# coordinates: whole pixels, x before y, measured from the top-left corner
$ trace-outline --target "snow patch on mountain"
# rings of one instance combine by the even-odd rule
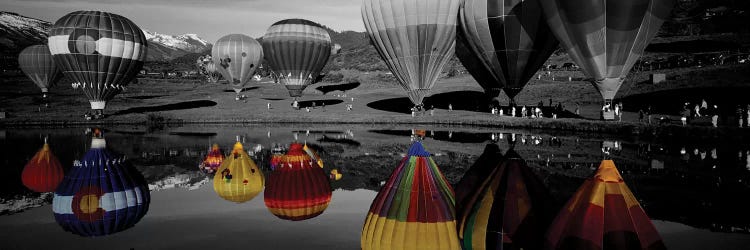
[[[144,30],[144,33],[148,41],[162,45],[169,48],[185,51],[193,53],[201,52],[207,49],[210,43],[195,34],[185,34],[176,36],[163,34],[152,32],[148,30]]]

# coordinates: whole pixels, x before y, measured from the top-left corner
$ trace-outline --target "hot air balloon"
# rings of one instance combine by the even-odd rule
[[[546,235],[545,248],[550,249],[666,249],[659,234],[654,227],[651,221],[623,180],[612,160],[603,160],[594,176],[586,180],[562,209],[551,225]]]
[[[459,11],[459,15],[457,56],[490,97],[496,97],[501,87],[510,99],[510,106],[516,105],[514,99],[528,81],[545,62],[557,47],[558,43],[546,22],[538,0],[465,0]]]
[[[203,160],[199,166],[199,168],[202,172],[210,174],[215,173],[217,169],[221,166],[224,160],[224,155],[221,151],[218,144],[213,144],[212,148]]]
[[[77,11],[68,14],[59,19],[51,28],[48,43],[52,55],[58,67],[70,78],[74,80],[74,85],[81,88],[88,98],[97,118],[102,116],[106,103],[123,90],[125,85],[131,82],[140,71],[146,59],[147,47],[146,37],[138,26],[130,20],[120,15],[99,11]]]
[[[286,19],[275,23],[269,27],[262,40],[263,50],[269,65],[281,82],[287,89],[291,97],[297,98],[301,96],[304,89],[315,81],[331,55],[332,49],[331,39],[327,30],[320,24],[305,19]]]
[[[516,152],[511,149],[506,153],[505,158],[501,163],[491,167],[491,172],[482,179],[477,190],[472,192],[461,206],[456,206],[458,229],[458,234],[462,241],[463,249],[542,249],[544,240],[544,234],[555,213],[552,198],[543,184]]]
[[[643,53],[645,48],[656,34],[664,21],[670,14],[671,10],[674,6],[676,0],[636,0],[628,1],[606,0],[539,0],[551,30],[571,57],[592,80],[593,84],[603,97],[605,105],[610,104],[631,68]]]
[[[265,177],[261,171],[243,148],[242,143],[236,142],[230,155],[225,159],[216,173],[213,180],[214,191],[221,197],[226,200],[238,203],[246,202],[252,199],[260,193],[263,189],[265,181]]]
[[[105,140],[97,130],[91,144],[91,148],[80,161],[77,161],[56,190],[52,203],[55,220],[66,231],[79,235],[88,237],[108,235],[122,231],[135,225],[147,213],[150,202],[150,194],[148,186],[144,178],[123,156],[108,149]]]
[[[322,214],[327,207],[331,200],[332,193],[328,175],[318,166],[316,161],[312,160],[303,150],[303,145],[299,143],[292,143],[289,148],[287,154],[283,156],[280,163],[271,173],[264,194],[265,205],[272,214],[282,219],[296,221],[310,219]]]
[[[362,15],[366,30],[371,41],[388,67],[406,92],[413,104],[419,108],[423,107],[423,99],[434,85],[441,73],[443,68],[448,62],[454,53],[458,10],[461,0],[437,0],[433,1],[411,0],[363,0]]]
[[[18,57],[20,69],[41,89],[44,98],[46,98],[49,88],[53,86],[62,76],[60,69],[56,66],[51,53],[47,45],[32,45],[21,51]]]
[[[456,231],[456,222],[454,218],[454,193],[451,187],[428,152],[424,149],[421,143],[417,140],[412,145],[406,155],[377,195],[371,206],[365,222],[361,237],[361,246],[363,250],[376,249],[445,249],[458,250],[460,247]]]
[[[342,48],[340,44],[333,44],[333,46],[331,48],[331,56],[333,56],[339,54],[339,53]]]
[[[32,158],[25,166],[22,172],[22,183],[28,188],[36,192],[50,192],[54,191],[63,179],[64,173],[62,166],[59,160],[51,151],[46,138],[43,146]]]
[[[205,64],[205,73],[208,79],[209,84],[210,83],[218,83],[220,76],[221,78],[221,74],[213,61],[211,61]]]
[[[263,49],[258,41],[248,36],[240,34],[230,34],[220,38],[213,46],[212,53],[213,63],[217,66],[216,68],[229,83],[237,94],[239,101],[239,94],[249,83],[264,56]]]

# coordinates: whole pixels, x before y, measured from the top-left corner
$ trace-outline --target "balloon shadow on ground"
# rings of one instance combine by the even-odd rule
[[[242,88],[244,89],[240,92],[242,92],[248,91],[260,88],[256,86],[252,87]],[[222,91],[225,92],[229,92],[233,93],[236,92],[232,89],[226,89]]]
[[[132,99],[137,99],[141,100],[148,99],[160,98],[166,96],[164,95],[144,95],[142,96],[133,96],[127,97],[125,98]]]
[[[480,111],[489,110],[489,106],[491,101],[483,92],[473,91],[457,91],[453,92],[450,92],[435,94],[424,99],[424,105],[426,109],[434,108],[443,109],[447,109],[450,104],[453,110]],[[367,104],[368,107],[379,110],[407,114],[411,114],[411,108],[414,106],[410,100],[406,97],[394,98],[375,101]]]
[[[302,108],[308,108],[306,107],[316,108],[322,106],[328,106],[343,103],[343,100],[333,99],[326,99],[324,100],[316,100],[298,101],[299,107]]]
[[[337,91],[345,91],[354,89],[360,86],[362,84],[359,82],[353,82],[349,83],[332,85],[319,86],[315,88],[317,90],[323,92],[323,94],[326,94],[330,92]]]
[[[124,110],[118,111],[112,114],[113,116],[120,115],[130,114],[135,113],[139,113],[156,112],[163,111],[180,110],[198,108],[205,107],[209,107],[217,105],[217,103],[212,101],[204,100],[199,100],[197,101],[191,101],[175,103],[163,105],[142,107],[137,107],[131,108]]]

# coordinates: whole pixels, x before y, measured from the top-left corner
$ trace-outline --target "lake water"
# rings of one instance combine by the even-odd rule
[[[4,171],[0,178],[0,249],[360,249],[360,237],[370,206],[383,185],[408,151],[412,127],[397,126],[295,125],[221,126],[217,125],[148,128],[131,126],[101,127],[108,148],[123,155],[148,184],[150,200],[140,219],[114,223],[135,224],[129,228],[113,230],[100,237],[85,237],[66,231],[56,220],[52,205],[53,193],[35,193],[22,184],[21,174],[26,164],[42,146],[46,136],[52,151],[59,159],[66,173],[70,173],[75,161],[82,159],[91,146],[92,129],[84,127],[57,129],[36,128],[20,129],[0,129],[0,158]],[[511,148],[520,155],[551,195],[555,210],[559,211],[588,177],[592,176],[605,156],[613,160],[627,185],[650,218],[667,248],[672,249],[747,249],[750,242],[750,146],[748,138],[655,138],[599,135],[552,131],[509,130],[484,128],[428,126],[414,127],[427,130],[423,144],[450,183],[455,185],[480,156],[488,144],[496,144],[506,155]],[[264,202],[263,192],[246,202],[236,203],[221,198],[213,189],[213,176],[200,172],[198,166],[212,144],[218,144],[227,155],[238,137],[268,181],[274,148],[287,147],[294,139],[298,140],[316,150],[324,164],[323,173],[336,169],[342,174],[341,180],[330,180],[332,195],[327,207],[318,217],[298,221],[284,220],[272,214]],[[609,148],[608,157],[603,152],[603,147]]]

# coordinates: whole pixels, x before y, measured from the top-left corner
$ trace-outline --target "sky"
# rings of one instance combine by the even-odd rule
[[[4,0],[0,9],[43,20],[53,22],[70,12],[78,10],[100,10],[123,15],[136,23],[140,28],[163,34],[176,35],[188,33],[196,34],[212,43],[225,34],[240,33],[255,37],[261,37],[269,26],[277,21],[289,18],[303,18],[320,23],[337,31],[353,30],[364,31],[360,10],[361,1],[355,0]]]

